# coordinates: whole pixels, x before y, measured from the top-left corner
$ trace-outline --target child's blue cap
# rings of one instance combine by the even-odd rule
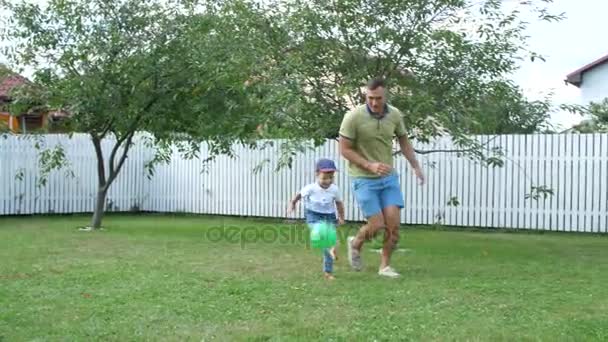
[[[328,159],[319,159],[316,164],[316,171],[319,172],[333,172],[337,171],[336,165],[335,164],[332,160]]]

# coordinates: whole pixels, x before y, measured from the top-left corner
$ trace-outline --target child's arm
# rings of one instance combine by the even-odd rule
[[[297,193],[294,198],[290,201],[288,208],[287,213],[290,214],[294,211],[295,211],[295,207],[296,205],[301,199],[302,198],[301,193]]]
[[[341,201],[336,201],[336,205],[338,214],[338,222],[341,226],[342,225],[345,223],[345,219],[344,218],[345,212],[344,203]]]

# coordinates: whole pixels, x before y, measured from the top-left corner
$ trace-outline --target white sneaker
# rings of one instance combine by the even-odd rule
[[[386,266],[386,267],[380,270],[379,270],[378,274],[381,276],[383,276],[391,278],[395,278],[400,277],[400,274],[395,271],[392,267],[388,266]]]

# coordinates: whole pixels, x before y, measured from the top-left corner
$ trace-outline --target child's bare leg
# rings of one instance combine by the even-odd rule
[[[336,248],[335,246],[330,249],[330,254],[334,261],[337,261],[338,259],[337,250],[336,252]]]

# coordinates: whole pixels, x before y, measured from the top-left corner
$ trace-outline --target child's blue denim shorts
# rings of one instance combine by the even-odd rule
[[[305,210],[305,215],[306,223],[310,225],[311,224],[317,223],[323,221],[325,221],[333,224],[337,224],[337,219],[335,213],[321,213],[310,210]]]
[[[356,200],[365,218],[369,218],[379,213],[385,208],[391,206],[396,206],[399,208],[404,208],[404,201],[399,182],[399,177],[397,173],[392,173],[390,175],[378,178],[369,178],[357,177],[352,180],[352,185]]]

